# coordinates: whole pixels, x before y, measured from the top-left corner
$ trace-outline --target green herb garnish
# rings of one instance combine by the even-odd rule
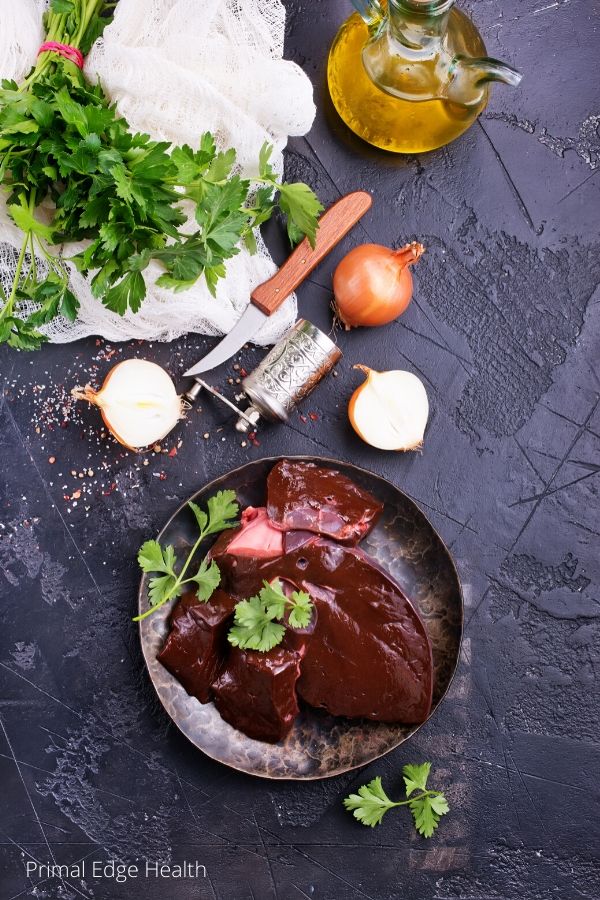
[[[219,585],[221,576],[217,564],[204,558],[194,576],[186,578],[189,567],[200,545],[205,538],[236,526],[239,509],[234,490],[226,490],[217,493],[207,501],[207,511],[202,510],[198,505],[190,501],[188,505],[196,518],[200,534],[177,575],[176,571],[177,559],[173,546],[162,547],[156,540],[150,540],[144,543],[140,549],[138,556],[139,565],[146,574],[157,573],[150,579],[148,592],[150,607],[146,612],[135,617],[133,621],[143,620],[172,599],[181,595],[184,585],[195,584],[198,599],[206,603]]]
[[[412,814],[416,830],[426,838],[431,837],[438,826],[441,817],[449,812],[449,805],[443,793],[427,789],[427,781],[432,764],[428,762],[419,765],[404,765],[403,776],[406,788],[406,800],[395,802],[388,797],[382,786],[381,778],[377,777],[368,784],[360,787],[357,794],[352,794],[343,801],[346,809],[353,812],[354,817],[364,825],[373,827],[381,823],[386,812],[395,807],[408,806]]]
[[[0,92],[0,183],[6,192],[8,213],[24,235],[12,284],[5,294],[0,285],[0,341],[21,349],[37,349],[47,338],[38,330],[59,314],[75,320],[80,305],[69,287],[69,270],[56,248],[68,241],[87,241],[87,248],[70,260],[84,276],[93,273],[92,290],[97,299],[116,314],[138,311],[146,295],[145,271],[153,259],[165,268],[158,285],[178,291],[187,289],[203,276],[213,295],[229,259],[238,253],[241,241],[253,252],[256,248],[255,229],[270,218],[277,207],[284,213],[292,241],[307,235],[313,246],[321,204],[307,185],[280,183],[269,160],[273,149],[265,144],[259,155],[259,176],[251,181],[234,173],[236,154],[232,148],[218,153],[213,135],[204,133],[197,149],[153,140],[146,134],[132,134],[126,121],[119,116],[99,85],[90,85],[75,64],[53,52],[44,52],[24,82],[2,81]],[[109,22],[114,0],[53,0],[44,18],[46,39],[76,47],[86,54]],[[185,200],[195,205],[196,231],[181,230],[188,218],[181,207]]]
[[[280,644],[284,637],[286,628],[282,621],[288,613],[288,624],[293,628],[306,628],[312,619],[313,605],[309,595],[305,592],[294,591],[289,598],[284,594],[279,580],[276,579],[270,583],[266,581],[258,595],[238,603],[235,608],[234,623],[228,634],[228,640],[233,646],[245,649],[266,652]]]

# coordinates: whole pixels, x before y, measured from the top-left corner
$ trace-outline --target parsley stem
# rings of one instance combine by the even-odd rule
[[[29,233],[28,231],[22,244],[18,259],[11,292],[6,304],[0,313],[0,319],[1,319],[11,314],[19,285],[25,257],[29,243]]]
[[[209,533],[208,528],[200,532],[199,537],[188,556],[172,588],[160,602],[151,606],[143,613],[133,618],[133,621],[142,621],[164,605],[176,595],[179,588],[193,579],[184,580],[185,575],[194,556],[202,542]]]
[[[412,796],[408,799],[404,801],[392,802],[390,807],[397,807],[411,804],[415,801],[419,801],[428,797],[438,796],[440,793],[439,791],[427,790],[419,794]]]
[[[30,271],[27,275],[31,274],[33,276],[33,280],[37,282],[37,268],[35,252],[35,239],[32,231],[30,234],[30,250],[31,262]]]

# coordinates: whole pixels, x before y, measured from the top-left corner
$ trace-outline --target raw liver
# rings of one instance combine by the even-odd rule
[[[430,711],[433,680],[431,645],[424,625],[416,609],[391,577],[359,549],[346,547],[326,539],[316,537],[311,541],[277,559],[258,559],[237,557],[224,551],[216,555],[224,586],[237,597],[248,597],[256,593],[264,579],[287,578],[311,595],[317,611],[318,624],[306,649],[298,691],[309,704],[327,709],[331,714],[416,725],[425,720]]]
[[[200,603],[193,593],[184,594],[173,610],[170,621],[171,630],[158,659],[180,682],[188,693],[205,704],[212,698],[211,685],[223,665],[228,646],[226,637],[232,617],[236,600],[222,590],[217,590],[208,603]]]
[[[215,704],[221,715],[227,722],[253,739],[273,743],[279,742],[288,734],[299,711],[295,687],[299,677],[303,646],[300,642],[299,650],[289,649],[283,644],[266,653],[232,648],[225,665],[213,686]]]
[[[341,543],[355,545],[372,529],[384,506],[370,494],[359,487],[350,479],[337,471],[306,462],[283,460],[274,466],[267,479],[267,512],[274,524],[286,531],[295,530],[309,531],[330,537]]]

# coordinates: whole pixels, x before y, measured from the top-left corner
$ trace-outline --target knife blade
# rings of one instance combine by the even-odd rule
[[[346,195],[332,205],[320,218],[314,249],[306,238],[298,245],[276,274],[253,291],[250,303],[230,332],[199,362],[184,373],[186,377],[202,374],[224,363],[256,335],[268,317],[273,314],[324,258],[346,235],[370,208],[372,204],[372,196],[363,190]]]

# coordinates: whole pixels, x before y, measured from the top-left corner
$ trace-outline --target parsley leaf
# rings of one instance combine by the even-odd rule
[[[189,580],[197,585],[197,596],[200,601],[207,602],[218,587],[221,579],[221,574],[216,562],[212,561],[209,564],[206,559],[203,559],[196,575]]]
[[[149,600],[152,607],[155,608],[163,605],[166,600],[180,595],[181,591],[181,586],[177,583],[177,578],[174,574],[172,575],[155,576],[149,580]]]
[[[122,315],[130,308],[134,313],[138,311],[146,294],[146,285],[142,274],[136,270],[128,273],[122,280],[108,290],[104,299],[104,305],[109,309]]]
[[[427,782],[432,763],[424,763],[420,765],[404,765],[403,771],[407,800],[393,802],[383,789],[381,778],[377,777],[367,784],[360,787],[357,794],[352,794],[343,801],[347,810],[351,811],[356,819],[366,826],[374,827],[381,823],[386,812],[395,807],[408,806],[412,814],[416,830],[426,838],[430,838],[438,826],[441,817],[449,812],[449,805],[442,792],[427,789]],[[413,796],[415,791],[421,791],[418,795]]]
[[[174,574],[174,567],[176,559],[173,546],[169,545],[163,549],[157,541],[153,540],[148,540],[142,546],[138,554],[138,563],[144,572],[160,572],[168,574]]]
[[[304,183],[287,184],[283,183],[278,185],[279,191],[279,205],[282,211],[288,216],[288,233],[292,242],[296,243],[299,237],[305,235],[314,249],[318,224],[317,218],[323,207],[313,191]]]
[[[234,617],[234,624],[230,630],[228,637],[229,642],[236,647],[264,652],[271,650],[282,641],[285,634],[285,626],[275,622],[262,599],[262,591],[259,595],[240,602],[236,605]]]
[[[426,791],[427,780],[429,776],[431,768],[431,763],[427,762],[420,765],[405,765],[403,768],[403,779],[405,783],[406,791],[406,796],[409,797],[416,790]]]
[[[260,177],[262,181],[271,185],[279,191],[278,204],[281,210],[287,217],[287,227],[289,238],[293,244],[298,242],[305,234],[308,238],[310,243],[314,249],[318,222],[317,217],[324,208],[312,190],[305,183],[278,183],[276,174],[270,161],[273,147],[265,143],[261,149],[259,156],[259,167]]]
[[[289,614],[289,623],[292,628],[306,628],[310,623],[312,616],[313,605],[308,593],[295,591],[291,597],[292,607]]]
[[[358,794],[352,794],[344,800],[345,808],[353,812],[354,817],[363,824],[372,827],[381,823],[384,815],[388,810],[398,805],[389,799],[382,786],[381,777],[376,777],[366,785],[361,786],[358,790]]]
[[[138,561],[140,566],[145,573],[164,573],[149,579],[149,598],[152,608],[162,604],[164,598],[178,595],[181,591],[177,582],[177,578],[174,568],[176,561],[175,549],[170,545],[163,549],[156,540],[149,540],[142,545],[138,554]]]
[[[207,529],[207,534],[211,534],[235,527],[238,524],[236,520],[239,513],[239,506],[236,500],[236,493],[232,489],[219,492],[207,500],[208,516],[209,519]]]
[[[13,204],[8,206],[9,214],[17,226],[25,233],[33,233],[49,240],[52,234],[52,229],[39,221],[35,218],[29,208],[21,205]]]
[[[237,603],[234,614],[234,623],[228,634],[228,641],[237,648],[267,652],[282,642],[286,632],[286,628],[282,621],[289,612],[288,623],[292,628],[303,628],[309,625],[312,617],[313,605],[308,594],[296,591],[289,598],[284,594],[281,583],[277,578],[270,582],[265,581],[259,595]]]
[[[206,537],[235,526],[239,511],[235,491],[228,490],[219,492],[207,500],[207,512],[191,500],[188,504],[198,525],[199,535],[194,545],[188,554],[178,574],[176,570],[177,558],[173,545],[163,547],[155,540],[145,541],[138,554],[138,563],[145,574],[160,573],[149,580],[149,609],[134,618],[134,622],[143,620],[170,600],[180,595],[186,585],[195,585],[196,595],[201,602],[207,602],[220,584],[221,576],[218,566],[214,560],[202,559],[195,575],[186,578],[188,570],[199,547]]]
[[[421,798],[411,799],[409,806],[418,832],[427,838],[431,837],[438,826],[440,817],[449,811],[448,803],[443,795],[433,796],[426,795]]]

